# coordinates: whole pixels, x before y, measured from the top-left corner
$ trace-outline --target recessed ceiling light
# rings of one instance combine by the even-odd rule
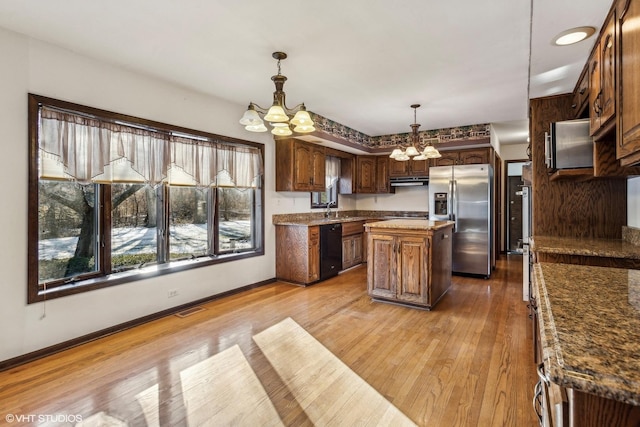
[[[560,46],[563,46],[572,44],[577,43],[589,37],[595,33],[595,28],[588,26],[574,28],[564,31],[559,34],[552,40],[552,44]]]

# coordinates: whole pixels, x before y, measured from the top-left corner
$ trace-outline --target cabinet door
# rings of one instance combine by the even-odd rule
[[[428,261],[429,243],[426,238],[410,237],[398,237],[397,246],[397,299],[408,302],[419,304],[429,304],[428,271]]]
[[[295,191],[311,191],[312,177],[311,169],[312,165],[312,151],[311,146],[305,143],[296,141],[294,145],[294,154],[293,158],[294,164],[294,181],[293,186]]]
[[[389,176],[394,177],[403,177],[409,175],[409,161],[399,161],[392,158],[389,162]]]
[[[581,75],[575,91],[573,98],[572,107],[574,110],[573,118],[579,118],[582,114],[585,101],[587,101],[589,97],[589,67],[587,66],[583,71]]]
[[[601,110],[600,103],[601,78],[600,73],[601,68],[600,61],[600,44],[598,43],[590,58],[588,63],[589,65],[589,101],[590,109],[589,113],[590,121],[590,134],[592,135],[600,128],[600,114]]]
[[[354,265],[353,239],[352,237],[342,237],[342,270],[349,268]]]
[[[396,299],[396,283],[395,274],[396,270],[395,249],[395,237],[370,233],[368,243],[368,263],[367,268],[368,292],[369,296]]]
[[[352,250],[353,256],[352,265],[356,265],[362,263],[363,257],[363,234],[360,234],[352,236]]]
[[[637,23],[640,19],[640,0],[626,0],[625,7],[620,15],[619,24],[620,45],[619,66],[619,82],[618,91],[620,98],[618,109],[619,125],[617,131],[619,140],[617,154],[617,158],[622,159],[620,163],[624,166],[640,161],[640,72],[640,54],[640,27]]]
[[[389,172],[389,158],[385,156],[378,156],[376,160],[376,193],[389,193],[390,189]]]
[[[411,174],[413,176],[428,176],[429,162],[428,160],[411,160],[410,162]]]
[[[314,191],[321,191],[321,192],[326,190],[325,176],[325,161],[326,161],[324,148],[322,147],[312,146],[310,155],[311,157],[311,190]]]
[[[605,31],[602,34],[602,39],[599,46],[600,50],[601,71],[600,106],[601,110],[600,115],[600,125],[601,127],[607,123],[615,116],[615,97],[616,95],[615,88],[615,13],[606,23]]]
[[[376,193],[376,162],[375,158],[368,156],[358,156],[357,161],[357,187],[358,193]]]
[[[482,164],[489,163],[489,149],[479,149],[475,150],[464,150],[459,152],[460,160],[459,164]]]
[[[319,242],[320,238],[319,227],[317,226],[308,228],[309,259],[308,260],[308,281],[313,282],[319,280],[320,256],[320,246]]]
[[[458,152],[441,152],[441,158],[432,159],[432,166],[450,166],[458,164],[459,158]]]

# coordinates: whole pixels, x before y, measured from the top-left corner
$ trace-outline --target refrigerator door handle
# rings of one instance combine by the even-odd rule
[[[448,195],[449,199],[447,202],[447,216],[448,220],[453,220],[453,207],[452,209],[453,201],[453,180],[449,180],[449,184]]]
[[[453,214],[452,219],[454,222],[454,232],[458,227],[458,192],[457,181],[453,179],[452,184],[452,208]]]

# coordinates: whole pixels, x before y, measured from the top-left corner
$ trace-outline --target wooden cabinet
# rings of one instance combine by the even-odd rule
[[[343,237],[342,241],[343,253],[343,261],[342,270],[346,269],[362,263],[363,236],[361,232],[360,234],[346,237]]]
[[[390,193],[389,174],[389,168],[388,157],[384,156],[357,156],[357,172],[356,187],[357,193]]]
[[[616,50],[615,37],[615,10],[611,10],[613,14],[608,17],[588,63],[589,80],[590,134],[596,137],[600,134],[608,132],[614,124],[615,110],[615,67],[616,59],[615,54]]]
[[[357,193],[376,193],[376,158],[373,156],[357,156],[357,174],[356,185]]]
[[[342,223],[342,268],[343,270],[362,263],[363,257],[363,243],[364,221],[351,221]]]
[[[432,166],[445,166],[469,164],[481,164],[490,163],[491,148],[485,148],[450,151],[441,151],[441,158],[432,159]]]
[[[376,193],[390,193],[389,168],[389,158],[386,156],[377,156],[376,163]]]
[[[429,309],[441,298],[449,287],[451,282],[451,225],[437,230],[425,230],[389,228],[382,225],[370,227],[368,237],[368,261],[367,272],[368,294],[373,298]]]
[[[276,279],[302,284],[308,284],[313,283],[319,280],[320,248],[320,239],[319,226],[293,225],[276,225]]]
[[[398,161],[391,158],[389,165],[389,176],[392,177],[426,176],[428,176],[429,160],[418,160]]]
[[[276,191],[302,191],[306,192],[321,191],[325,191],[325,154],[324,147],[294,139],[280,139],[275,141],[276,147]]]
[[[585,112],[588,108],[589,102],[588,104],[590,94],[589,89],[589,75],[587,72],[587,68],[585,68],[582,73],[579,79],[573,94],[573,101],[571,107],[574,111],[573,118],[578,118],[582,117]],[[585,113],[588,114],[588,111]]]
[[[640,19],[640,0],[620,0],[619,31],[618,82],[618,126],[617,130],[618,142],[616,155],[622,165],[626,166],[640,162],[640,45],[640,27],[637,23]]]

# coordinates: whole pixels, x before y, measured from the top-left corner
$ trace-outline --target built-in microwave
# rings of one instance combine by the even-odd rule
[[[593,168],[593,155],[594,145],[592,137],[589,134],[590,130],[589,119],[578,119],[551,123],[549,133],[545,133],[545,161],[547,168],[554,169]]]

